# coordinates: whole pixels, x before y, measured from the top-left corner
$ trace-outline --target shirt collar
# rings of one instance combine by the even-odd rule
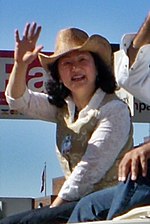
[[[99,88],[98,88],[89,102],[86,106],[86,107],[81,110],[79,114],[80,116],[81,117],[86,115],[84,114],[86,114],[92,109],[97,109],[102,101],[106,93],[104,92]],[[74,119],[75,109],[75,104],[71,96],[68,96],[65,100],[67,104],[69,113],[69,115],[72,121]]]

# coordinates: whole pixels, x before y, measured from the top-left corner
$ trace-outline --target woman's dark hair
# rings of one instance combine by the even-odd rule
[[[58,59],[56,62],[51,65],[49,65],[50,77],[51,75],[52,79],[50,79],[46,82],[45,87],[48,94],[48,99],[50,103],[60,108],[64,106],[66,103],[64,99],[70,94],[70,90],[69,89],[65,87],[63,83],[60,83],[59,77],[58,66]]]
[[[52,78],[47,81],[45,85],[47,93],[48,93],[48,99],[50,103],[60,108],[64,106],[66,104],[65,99],[70,93],[71,93],[69,89],[64,86],[63,83],[61,83],[59,79],[58,64],[58,59],[57,61],[50,65],[49,66],[50,75]],[[109,94],[110,94],[114,93],[117,87],[117,86],[112,68],[107,65],[104,62],[96,53],[90,52],[94,60],[96,66],[97,72],[96,81],[95,86],[96,84],[96,89],[100,88],[105,92]]]
[[[117,85],[114,74],[112,67],[107,65],[96,53],[91,52],[92,56],[93,56],[97,71],[98,72],[96,78],[96,89],[99,88],[100,88],[105,92],[108,94],[110,94],[114,93],[117,88]]]

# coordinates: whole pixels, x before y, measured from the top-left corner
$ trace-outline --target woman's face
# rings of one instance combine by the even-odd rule
[[[96,68],[93,57],[92,56],[90,53],[85,51],[81,52],[76,50],[77,51],[71,51],[73,52],[67,54],[63,57],[59,59],[58,65],[58,69],[60,77],[60,79],[67,88],[73,93],[75,93],[80,91],[89,92],[87,93],[92,92],[92,94],[95,90],[95,86],[96,72],[97,74]]]

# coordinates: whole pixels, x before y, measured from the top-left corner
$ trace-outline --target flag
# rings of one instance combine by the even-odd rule
[[[46,163],[45,163],[44,167],[41,178],[41,188],[40,192],[42,193],[43,192],[45,188],[46,178]]]

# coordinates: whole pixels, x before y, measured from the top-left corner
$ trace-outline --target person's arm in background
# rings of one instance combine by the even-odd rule
[[[141,47],[147,44],[150,44],[150,11],[149,13],[145,20],[143,24],[136,35],[135,36],[129,48],[128,47],[127,55],[128,53],[130,68],[131,66],[134,62],[138,51]]]
[[[146,103],[150,106],[150,96],[149,92],[150,82],[150,68],[149,64],[150,60],[150,53],[149,55],[150,49],[150,15],[149,13],[145,21],[141,27],[137,34],[127,34],[123,36],[120,48],[120,50],[114,54],[115,71],[116,79],[118,83],[119,86],[122,87],[132,94],[135,97],[141,101]]]
[[[131,151],[127,152],[121,161],[119,165],[118,176],[119,181],[125,181],[130,171],[131,173],[131,178],[132,180],[136,180],[138,176],[139,172],[139,168],[141,165],[141,168],[142,176],[146,176],[148,167],[148,159],[150,159],[150,142],[143,144],[139,146]]]
[[[150,104],[150,68],[148,63],[150,58],[149,55],[150,47],[146,44],[150,44],[150,13],[149,13],[145,21],[132,41],[127,51],[127,54],[129,58],[129,66],[130,70],[128,76],[124,79],[123,74],[120,74],[119,81],[120,86],[124,87],[132,94],[136,97],[141,99],[146,103]],[[136,180],[139,172],[139,167],[141,167],[143,176],[146,176],[147,172],[147,169],[148,159],[150,159],[150,142],[149,142],[139,146],[127,153],[125,155],[120,163],[118,173],[118,177],[119,181],[125,181],[130,171],[131,173],[131,178],[132,180]],[[139,53],[143,54],[141,59]],[[148,49],[147,50],[145,45],[147,45]]]

